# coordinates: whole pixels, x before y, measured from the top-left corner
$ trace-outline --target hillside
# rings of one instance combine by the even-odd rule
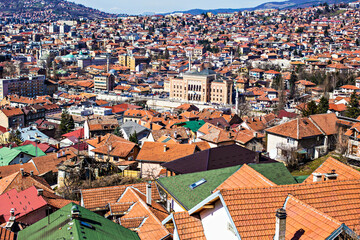
[[[87,7],[83,6],[85,5],[78,4],[64,0],[0,0],[0,16],[2,17],[7,16],[24,19],[29,19],[41,21],[45,21],[61,19],[72,19],[87,18],[91,19],[100,18],[114,17],[115,15],[99,11],[99,10]]]
[[[193,9],[185,11],[175,11],[171,13],[184,13],[196,15],[208,12],[210,12],[214,14],[223,13],[230,13],[247,10],[250,11],[265,9],[282,9],[301,8],[310,7],[315,5],[316,6],[322,3],[328,2],[326,3],[330,4],[339,3],[339,1],[337,0],[288,0],[290,1],[276,2],[270,2],[264,3],[252,8],[231,8],[209,9]],[[353,2],[353,0],[345,0],[340,2],[345,3]]]

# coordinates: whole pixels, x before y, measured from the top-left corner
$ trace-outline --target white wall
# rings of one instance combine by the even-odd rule
[[[267,136],[267,152],[269,152],[273,151],[277,149],[277,144],[281,143],[285,144],[289,146],[292,146],[297,147],[298,143],[298,141],[294,140],[295,144],[291,145],[290,143],[287,143],[287,139],[288,138],[275,135],[268,133]]]
[[[172,199],[171,198],[171,203],[173,211],[176,212],[183,212],[184,210],[177,202]]]
[[[227,213],[220,200],[215,203],[215,208],[211,209],[206,209],[200,212],[200,216],[204,230],[205,236],[207,240],[220,240],[218,239],[228,240],[237,239],[235,233],[229,229],[231,221]]]

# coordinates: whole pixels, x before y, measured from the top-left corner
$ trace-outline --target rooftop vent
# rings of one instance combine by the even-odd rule
[[[194,189],[203,184],[207,182],[204,178],[194,183],[189,186],[191,189]]]

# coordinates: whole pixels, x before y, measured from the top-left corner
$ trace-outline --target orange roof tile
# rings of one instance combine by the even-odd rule
[[[82,202],[82,206],[90,210],[94,211],[106,209],[106,205],[109,203],[115,203],[124,192],[127,187],[133,187],[144,193],[146,192],[146,183],[136,183],[138,184],[133,184],[114,186],[97,188],[89,189],[82,189],[81,192]],[[152,185],[152,198],[155,200],[160,200],[160,196],[157,188],[154,182]]]
[[[285,239],[293,239],[300,231],[302,234],[300,239],[326,239],[336,230],[340,227],[342,223],[324,213],[301,201],[295,197],[290,194],[285,203],[285,208],[287,216],[286,221],[286,228]]]
[[[244,187],[244,188],[249,187],[259,187],[276,186],[276,184],[271,181],[255,170],[247,165],[248,164],[244,164],[244,165],[227,179],[219,186],[214,190],[229,189]]]
[[[242,239],[268,239],[273,238],[275,230],[275,211],[282,206],[287,196],[291,194],[300,200],[335,219],[346,224],[350,228],[358,232],[360,231],[360,211],[358,206],[360,205],[360,180],[349,180],[347,181],[327,181],[308,184],[283,185],[265,188],[238,189],[230,190],[221,190],[221,193],[228,208],[231,216]]]
[[[196,148],[196,145],[188,144],[169,144],[158,142],[144,142],[136,160],[140,161],[163,162],[167,162],[183,157],[190,155],[194,153]],[[166,151],[165,149],[166,146]]]
[[[360,172],[349,166],[331,157],[329,157],[313,172],[316,173],[320,173],[322,174],[331,173],[333,169],[337,175],[338,173],[337,180],[349,180],[360,179]],[[311,175],[302,183],[312,183],[313,181],[313,176]]]
[[[128,225],[129,228],[134,230],[139,234],[140,239],[144,240],[161,239],[166,236],[169,235],[169,231],[162,225],[161,221],[167,217],[168,215],[165,209],[159,204],[154,201],[151,202],[151,206],[146,203],[146,198],[144,194],[133,188],[128,187],[124,193],[121,197],[118,202],[121,203],[125,203],[134,202],[134,203],[126,214],[120,218],[120,224],[124,221],[128,221],[134,219],[143,219],[142,223],[138,225],[136,224],[132,226]]]
[[[202,240],[206,240],[203,227],[201,222],[198,218],[191,216],[190,216],[188,212],[177,212],[173,213],[173,220],[174,220],[178,235],[179,235],[179,239],[184,240],[190,240],[195,239]]]

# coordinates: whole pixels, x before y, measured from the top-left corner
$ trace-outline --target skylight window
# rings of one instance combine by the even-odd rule
[[[194,189],[199,186],[207,182],[205,179],[202,179],[194,183],[189,186],[191,189]]]

